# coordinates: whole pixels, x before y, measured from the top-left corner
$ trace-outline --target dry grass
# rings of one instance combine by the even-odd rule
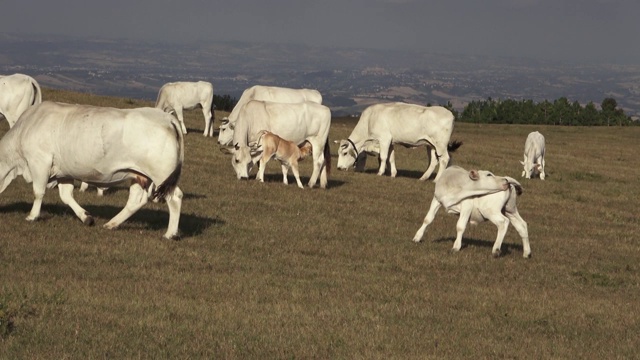
[[[122,187],[99,199],[94,192],[77,194],[77,199],[96,217],[97,227],[84,227],[60,201],[55,190],[46,194],[43,208],[45,219],[32,224],[24,221],[33,200],[30,186],[18,178],[0,197],[3,232],[0,238],[0,358],[403,358],[637,358],[640,328],[640,276],[638,150],[639,128],[577,128],[457,124],[453,137],[465,142],[454,156],[455,163],[467,168],[476,167],[519,178],[524,140],[530,131],[539,130],[547,137],[547,181],[521,179],[526,190],[519,202],[520,213],[529,225],[533,259],[523,259],[520,238],[511,227],[503,244],[504,256],[494,261],[490,256],[497,229],[488,223],[467,229],[461,253],[450,254],[457,218],[440,213],[418,246],[410,241],[426,213],[435,185],[416,180],[426,168],[425,150],[397,149],[398,178],[376,177],[373,160],[365,173],[339,172],[333,169],[328,190],[298,188],[293,184],[282,186],[278,163],[270,162],[264,183],[236,180],[229,161],[213,140],[200,135],[204,125],[199,110],[187,114],[186,161],[181,187],[185,193],[181,223],[182,241],[161,240],[169,217],[164,204],[149,204],[115,232],[100,228],[125,204],[127,191]],[[47,90],[45,98],[122,107],[151,105],[141,102]],[[337,118],[332,125],[331,140],[347,136],[355,123]],[[309,160],[300,163],[303,183],[311,173]],[[3,121],[0,135],[8,129]]]

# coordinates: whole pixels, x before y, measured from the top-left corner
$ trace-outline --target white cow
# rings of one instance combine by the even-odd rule
[[[0,113],[7,119],[10,128],[14,126],[20,116],[28,107],[42,103],[42,93],[39,85],[36,80],[29,76],[21,74],[12,74],[14,75],[0,76]]]
[[[61,200],[72,208],[75,214],[86,224],[93,224],[93,217],[73,199],[73,180],[77,179],[98,186],[108,186],[127,181],[131,183],[128,201],[123,210],[103,226],[109,229],[116,228],[144,205],[149,197],[145,191],[151,183],[159,184],[151,197],[166,200],[169,208],[169,223],[165,238],[174,238],[178,237],[178,227],[183,193],[177,185],[181,172],[184,156],[183,136],[179,124],[174,117],[155,108],[119,109],[57,103],[46,101],[25,111],[18,122],[0,141],[0,193],[18,176],[22,175],[27,182],[32,182],[35,198],[32,208],[26,220],[33,221],[39,217],[42,201],[46,187],[58,186]]]
[[[327,188],[327,175],[331,159],[328,138],[331,121],[331,114],[328,107],[312,102],[289,104],[251,100],[242,107],[235,128],[232,148],[220,148],[224,151],[232,154],[232,164],[238,179],[247,179],[253,163],[259,160],[259,155],[252,158],[250,144],[258,141],[259,133],[263,130],[267,130],[287,140],[299,145],[306,140],[312,145],[313,163],[313,171],[308,186],[313,187],[320,175],[320,188]]]
[[[438,161],[430,161],[429,167],[419,180],[425,180],[430,177],[438,163],[440,164],[439,172],[434,180],[438,180],[442,172],[448,165],[450,160],[449,151],[453,152],[460,146],[460,142],[449,143],[454,125],[454,116],[448,109],[438,106],[427,107],[397,102],[372,105],[366,109],[349,137],[340,141],[339,155],[337,167],[341,170],[346,170],[361,161],[366,160],[366,152],[372,148],[379,149],[379,155],[380,165],[378,175],[384,175],[388,159],[391,169],[391,176],[395,177],[397,173],[393,144],[399,144],[404,146],[413,147],[427,145],[431,153],[430,160],[438,159]]]
[[[433,221],[438,210],[442,205],[450,213],[460,215],[456,226],[457,234],[452,250],[457,251],[461,250],[462,237],[468,223],[475,224],[488,220],[495,224],[498,228],[497,237],[492,250],[493,256],[499,256],[502,243],[510,222],[513,224],[522,239],[523,247],[523,257],[529,258],[531,254],[527,225],[518,212],[516,205],[516,197],[522,193],[522,188],[519,182],[512,178],[495,176],[491,172],[473,170],[469,171],[457,166],[451,166],[443,171],[440,179],[436,180],[434,196],[427,214],[422,225],[415,234],[413,241],[417,243],[421,240],[428,225]]]
[[[223,118],[219,131],[218,142],[221,145],[231,145],[233,138],[235,125],[242,108],[247,103],[252,100],[257,100],[284,103],[298,103],[308,101],[320,104],[322,103],[322,95],[317,90],[307,89],[294,89],[279,87],[256,85],[245,90],[232,111],[227,118]]]
[[[213,114],[212,110],[213,94],[213,85],[209,82],[199,81],[197,82],[176,82],[168,83],[162,86],[159,92],[155,107],[169,113],[174,113],[179,120],[183,134],[188,133],[184,122],[183,113],[183,109],[190,110],[200,106],[204,115],[205,125],[203,135],[213,137]]]
[[[525,143],[524,160],[520,163],[525,167],[522,173],[522,177],[530,179],[538,172],[541,180],[545,180],[545,158],[544,160],[545,152],[545,139],[543,135],[537,131],[529,133]]]

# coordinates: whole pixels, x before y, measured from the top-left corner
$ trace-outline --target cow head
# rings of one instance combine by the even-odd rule
[[[470,179],[473,181],[471,187],[477,190],[485,190],[489,192],[502,191],[509,189],[509,180],[505,177],[496,176],[489,171],[481,170],[470,170],[468,174]]]
[[[528,160],[526,156],[525,154],[524,161],[519,162],[523,165],[524,169],[522,173],[522,177],[525,177],[526,179],[530,179],[536,175],[541,173],[541,165],[536,163],[536,164],[532,163],[532,161]]]
[[[225,146],[229,145],[232,143],[235,125],[231,123],[227,117],[221,119],[222,123],[219,129],[218,144]]]
[[[235,172],[238,179],[248,179],[249,175],[254,163],[254,156],[252,156],[252,151],[250,147],[246,146],[240,146],[236,144],[232,147],[221,147],[220,150],[224,153],[233,155],[232,156],[231,162]]]

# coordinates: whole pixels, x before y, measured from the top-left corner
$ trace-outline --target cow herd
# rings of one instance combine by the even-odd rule
[[[43,101],[39,85],[33,78],[20,74],[0,76],[0,113],[9,121],[10,129],[0,141],[0,193],[19,175],[33,185],[35,199],[27,220],[38,219],[45,188],[57,186],[61,198],[85,224],[93,224],[93,217],[73,199],[74,180],[82,181],[82,189],[90,184],[102,189],[124,182],[130,183],[129,197],[123,210],[104,226],[110,229],[117,227],[152,199],[164,199],[169,209],[169,222],[165,238],[177,238],[179,233],[178,227],[183,194],[178,185],[184,159],[184,137],[187,131],[183,118],[183,110],[201,107],[205,121],[204,136],[213,136],[213,87],[208,81],[166,83],[159,91],[155,108],[119,109]],[[450,156],[462,143],[450,140],[454,126],[454,116],[448,109],[437,106],[427,107],[397,102],[372,105],[365,110],[348,138],[339,141],[337,169],[344,170],[351,168],[363,169],[367,155],[376,155],[379,160],[378,175],[384,175],[388,165],[392,178],[397,174],[394,146],[428,147],[428,168],[419,180],[429,180],[438,164],[434,196],[425,219],[412,240],[419,242],[441,206],[459,217],[453,250],[460,250],[465,225],[489,220],[499,228],[492,254],[497,256],[509,224],[513,224],[522,239],[524,258],[531,255],[526,222],[521,218],[516,207],[516,198],[522,191],[522,185],[513,178],[497,176],[485,170],[466,170],[450,164]],[[292,168],[298,187],[303,187],[299,177],[298,162],[310,155],[313,160],[313,171],[307,186],[326,188],[331,164],[329,147],[330,109],[322,104],[322,96],[318,91],[255,85],[245,90],[229,116],[221,121],[218,138],[222,151],[231,155],[232,167],[238,179],[248,178],[253,165],[259,163],[258,180],[263,181],[266,162],[274,157],[282,163],[283,181],[286,185],[288,169]],[[542,134],[533,131],[526,140],[522,176],[529,179],[536,175],[545,180],[545,143]]]

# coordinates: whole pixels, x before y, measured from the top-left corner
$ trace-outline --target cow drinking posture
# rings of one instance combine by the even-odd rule
[[[36,80],[29,76],[21,74],[14,74],[6,76],[0,76],[0,113],[7,119],[10,128],[14,126],[22,113],[30,106],[42,103],[42,95],[40,87]]]
[[[295,89],[271,86],[255,85],[245,90],[231,112],[228,117],[222,119],[222,123],[219,130],[218,141],[219,145],[231,145],[235,130],[236,123],[243,108],[249,101],[254,100],[267,101],[281,103],[301,103],[307,101],[313,102],[318,104],[322,104],[322,96],[319,91],[311,89]]]
[[[545,139],[543,135],[537,131],[529,133],[525,143],[524,160],[520,163],[525,167],[522,173],[522,177],[530,179],[538,172],[541,180],[545,180]]]
[[[251,157],[260,156],[260,162],[259,171],[257,177],[259,181],[264,182],[264,171],[269,160],[274,157],[281,163],[283,176],[283,183],[288,184],[287,174],[289,168],[291,168],[299,188],[304,188],[299,177],[299,171],[298,162],[309,156],[312,152],[311,142],[306,141],[300,146],[292,142],[286,140],[264,129],[258,134],[259,138],[257,142],[251,144]]]
[[[155,107],[169,113],[174,113],[179,120],[183,134],[188,133],[184,122],[183,113],[183,109],[189,110],[194,109],[200,106],[204,115],[205,125],[203,135],[213,137],[213,114],[212,110],[213,94],[213,87],[211,83],[202,81],[196,82],[178,82],[168,83],[162,86],[159,92]]]
[[[449,143],[454,125],[454,115],[447,109],[439,106],[425,107],[417,105],[402,103],[386,103],[373,105],[366,109],[348,138],[340,141],[339,155],[337,167],[341,170],[346,170],[352,166],[357,166],[359,162],[366,161],[367,149],[379,148],[379,156],[380,164],[378,175],[384,175],[386,169],[387,159],[390,165],[392,178],[396,176],[395,153],[393,145],[397,144],[410,147],[426,145],[429,150],[430,158],[430,164],[420,180],[425,180],[430,177],[439,162],[440,167],[435,180],[439,179],[443,170],[448,166],[450,158],[449,151],[453,152],[460,146],[460,142]]]
[[[521,237],[523,245],[523,256],[528,259],[531,254],[527,225],[518,212],[516,205],[516,197],[523,192],[521,186],[514,178],[494,176],[491,172],[473,170],[469,171],[457,166],[451,166],[445,170],[440,178],[436,181],[434,197],[422,225],[415,234],[413,241],[417,243],[421,240],[428,225],[433,221],[438,210],[442,205],[450,213],[460,215],[456,226],[457,234],[452,250],[457,251],[461,250],[462,238],[468,222],[475,224],[488,220],[495,224],[499,228],[492,252],[494,256],[499,256],[502,243],[510,222],[511,222]]]
[[[27,182],[32,183],[35,199],[27,220],[32,221],[39,217],[45,189],[58,185],[60,197],[85,224],[93,224],[93,217],[73,199],[74,178],[96,186],[106,187],[127,181],[131,183],[129,197],[124,209],[103,226],[109,229],[116,228],[147,203],[149,196],[146,191],[152,182],[158,185],[151,198],[166,199],[169,210],[169,223],[165,238],[174,238],[178,236],[178,227],[183,193],[177,186],[184,158],[183,137],[179,124],[174,117],[154,108],[122,109],[44,102],[28,109],[0,141],[0,193],[18,176],[22,175]]]

